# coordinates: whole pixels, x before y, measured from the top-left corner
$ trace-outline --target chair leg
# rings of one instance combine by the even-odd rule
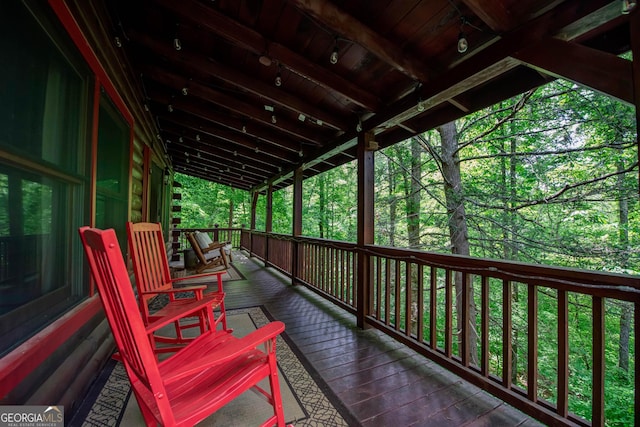
[[[269,380],[271,393],[271,397],[274,413],[278,427],[285,427],[285,420],[278,376],[278,370],[275,353],[275,348],[272,353],[269,354],[268,361],[270,368]]]
[[[229,267],[229,264],[224,248],[220,248],[220,252],[223,263],[226,269],[230,268]]]

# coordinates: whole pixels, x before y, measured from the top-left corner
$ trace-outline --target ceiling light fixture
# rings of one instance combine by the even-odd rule
[[[336,64],[337,64],[339,58],[338,51],[338,38],[336,37],[334,41],[334,48],[331,54],[329,59],[331,64],[335,65]]]
[[[173,40],[173,46],[175,50],[179,51],[182,49],[182,45],[181,41],[178,36],[178,33],[179,23],[176,23],[176,27],[175,36]]]
[[[179,51],[182,49],[182,45],[181,41],[177,36],[173,41],[173,46],[175,50]]]
[[[188,94],[188,89],[187,87],[183,87],[181,91],[182,95],[187,96]]]
[[[200,135],[198,134],[196,134],[196,137],[195,137],[198,142],[200,141]]]
[[[281,69],[280,65],[278,65],[278,70],[275,79],[275,86],[280,87],[282,84],[282,78],[280,69]]]
[[[459,53],[465,53],[468,49],[468,41],[465,34],[463,30],[464,26],[467,22],[466,18],[463,15],[461,18],[461,22],[460,31],[458,36],[457,49]]]
[[[184,141],[183,137],[181,136],[180,135],[179,139],[178,139],[180,143],[183,143]]]
[[[170,113],[174,111],[172,104],[168,104],[167,109],[169,113],[170,111]]]
[[[302,122],[304,122],[306,120],[306,116],[304,114],[300,113],[298,117],[298,120]]]
[[[628,14],[636,7],[637,3],[635,0],[623,0],[622,3],[622,11],[621,9],[622,14]]]
[[[361,133],[363,129],[362,127],[362,123],[360,119],[358,119],[358,122],[356,126],[356,130],[359,134],[360,131]]]
[[[271,66],[273,61],[272,60],[268,55],[267,53],[263,54],[259,57],[259,63],[267,67]]]
[[[274,113],[271,117],[271,120],[272,124],[276,124],[277,123],[277,119]]]
[[[120,37],[116,36],[114,39],[115,43],[118,48],[122,47],[122,43]]]

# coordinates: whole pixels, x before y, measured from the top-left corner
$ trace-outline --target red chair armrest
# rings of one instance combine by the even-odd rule
[[[157,290],[151,291],[143,292],[141,293],[145,295],[162,294],[168,294],[182,292],[195,291],[199,291],[204,290],[208,287],[205,285],[191,285],[193,286],[188,286],[177,288],[161,290]]]
[[[275,338],[285,330],[284,324],[280,321],[274,321],[252,332],[244,337],[231,341],[222,345],[217,349],[198,358],[190,363],[186,363],[181,365],[171,372],[169,376],[165,377],[166,382],[169,383],[199,373],[204,369],[220,365],[232,360],[240,355],[252,350],[264,343]],[[180,350],[175,356],[177,356],[191,345],[195,345],[199,339],[206,339],[207,335],[201,335],[197,340],[187,346],[184,350]],[[163,363],[176,363],[170,358]]]
[[[213,302],[209,299],[204,300],[193,300],[193,302],[182,306],[178,309],[172,312],[170,316],[165,316],[149,324],[146,328],[147,334],[150,334],[165,326],[185,317],[189,317],[204,309],[209,309]]]

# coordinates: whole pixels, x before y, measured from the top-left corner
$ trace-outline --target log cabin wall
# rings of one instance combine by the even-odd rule
[[[85,282],[71,285],[82,290],[78,304],[70,304],[66,310],[47,320],[25,342],[19,341],[0,357],[0,404],[16,404],[63,405],[67,414],[71,413],[114,350],[113,339],[98,300],[88,283],[88,276],[86,272],[75,276],[73,280]],[[117,108],[128,110],[124,117],[131,125],[126,209],[128,218],[123,218],[122,227],[126,219],[140,221],[148,218],[149,171],[152,163],[162,171],[170,171],[164,149],[155,137],[155,125],[138,100],[141,95],[134,90],[123,69],[127,65],[118,58],[117,49],[106,34],[105,24],[100,6],[88,2],[51,0],[48,7],[34,8],[31,12],[35,21],[50,21],[67,31],[76,46],[82,53],[100,86],[95,84],[93,108],[90,100],[87,107],[93,109],[93,113],[87,111],[87,116],[95,116],[98,110],[96,98],[110,97]],[[95,185],[96,176],[94,171],[79,201],[83,206],[85,223],[96,224]],[[86,170],[94,170],[101,159],[91,159],[90,151],[96,152],[98,127],[94,121],[93,127],[89,126],[86,143],[88,147]],[[76,233],[68,239],[74,246],[73,259],[84,260]],[[4,163],[21,162],[0,149],[0,166]],[[14,4],[8,12],[22,7],[21,2],[11,0]],[[170,193],[163,190],[158,197],[166,198]],[[37,309],[38,300],[31,303]],[[34,310],[35,316],[44,310]]]

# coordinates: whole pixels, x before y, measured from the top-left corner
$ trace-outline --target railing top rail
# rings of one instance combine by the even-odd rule
[[[611,297],[640,302],[640,276],[629,275],[572,268],[541,265],[512,261],[481,258],[466,256],[387,247],[366,244],[362,250],[369,255],[395,259],[435,267],[495,278],[554,288],[605,297]]]

